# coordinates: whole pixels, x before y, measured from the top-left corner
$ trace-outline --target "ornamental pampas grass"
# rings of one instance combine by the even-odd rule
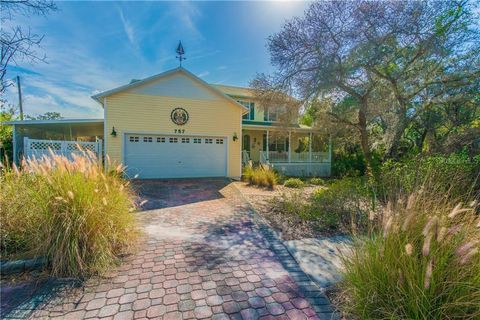
[[[79,277],[102,272],[110,268],[115,262],[119,254],[129,249],[136,237],[135,219],[131,212],[134,207],[134,193],[118,172],[123,167],[108,165],[114,168],[117,174],[104,174],[104,169],[93,153],[87,151],[77,155],[73,155],[71,160],[54,154],[40,159],[31,158],[23,161],[21,169],[13,166],[13,170],[7,171],[0,177],[0,187],[1,248],[2,256],[22,257],[45,256],[49,260],[51,271],[55,275]]]
[[[451,319],[480,319],[480,228],[478,227],[477,202],[471,202],[467,208],[457,201],[452,203],[448,198],[431,192],[425,187],[423,192],[418,192],[413,196],[397,197],[408,201],[392,201],[395,205],[387,205],[382,221],[373,237],[356,241],[352,255],[344,256],[344,281],[341,286],[348,297],[346,309],[362,319]]]

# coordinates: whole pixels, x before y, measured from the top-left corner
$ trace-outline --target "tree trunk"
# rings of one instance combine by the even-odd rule
[[[360,107],[358,115],[358,127],[360,134],[360,142],[362,150],[364,154],[365,160],[367,167],[367,175],[373,176],[376,180],[376,171],[373,164],[371,152],[370,153],[369,140],[367,126],[367,121],[366,112],[368,109],[368,102],[365,98],[360,101]]]
[[[398,158],[398,151],[400,144],[400,140],[408,125],[408,121],[406,113],[407,113],[407,107],[408,103],[404,96],[401,93],[398,87],[396,80],[390,80],[390,81],[394,95],[399,105],[398,113],[398,125],[396,126],[392,141],[390,145],[389,149],[386,154],[389,157],[394,158]]]
[[[428,132],[428,128],[425,128],[425,129],[420,138],[418,144],[419,149],[419,153],[423,153],[423,149],[424,145]]]
[[[405,112],[401,109],[398,116],[399,122],[395,129],[391,143],[387,152],[386,155],[391,158],[398,158],[399,154],[398,153],[401,139],[407,127],[407,120]]]

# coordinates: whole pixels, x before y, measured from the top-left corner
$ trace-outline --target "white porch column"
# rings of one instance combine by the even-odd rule
[[[312,162],[312,134],[310,131],[309,136],[309,162]]]
[[[267,130],[266,133],[266,159],[269,163],[269,130]]]
[[[330,135],[329,140],[329,145],[328,162],[331,163],[332,157],[332,140]]]
[[[291,160],[291,131],[289,131],[288,142],[288,161],[290,164]]]

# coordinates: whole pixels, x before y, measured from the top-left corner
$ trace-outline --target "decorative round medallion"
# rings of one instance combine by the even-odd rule
[[[188,112],[185,109],[181,108],[176,108],[172,110],[171,114],[171,118],[172,122],[178,125],[184,125],[188,122],[189,116]]]

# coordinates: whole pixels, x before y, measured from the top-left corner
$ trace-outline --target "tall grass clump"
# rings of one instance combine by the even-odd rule
[[[341,286],[347,299],[344,306],[346,310],[361,319],[480,319],[480,220],[478,202],[473,199],[467,203],[456,202],[449,194],[437,194],[438,187],[431,181],[408,196],[397,193],[395,201],[387,204],[381,217],[374,218],[379,221],[377,227],[367,238],[357,238],[352,253],[344,258],[344,280]]]
[[[120,166],[116,167],[115,174],[105,174],[103,168],[91,153],[73,157],[73,162],[64,157],[53,155],[48,157],[24,161],[20,169],[15,167],[4,170],[0,179],[1,187],[0,191],[1,239],[1,252],[3,258],[29,257],[42,256],[47,258],[53,275],[81,277],[105,271],[115,263],[120,254],[126,252],[133,243],[137,234],[133,213],[134,205],[134,194],[128,183],[122,179],[119,173],[124,169]]]
[[[277,185],[278,181],[278,177],[277,173],[268,166],[262,165],[255,167],[250,163],[244,169],[242,175],[242,180],[247,182],[252,185],[273,189],[275,185]]]

